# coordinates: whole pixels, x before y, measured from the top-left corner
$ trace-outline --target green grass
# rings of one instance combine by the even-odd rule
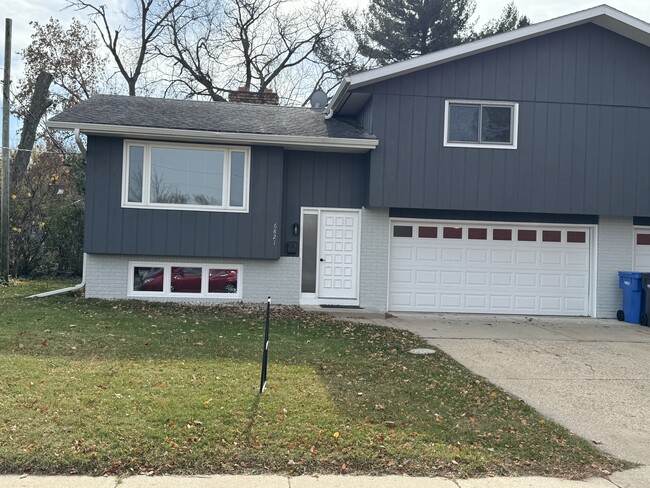
[[[410,348],[425,346],[419,338],[404,331],[336,321],[295,308],[275,308],[272,319],[268,389],[263,396],[257,396],[263,329],[262,308],[249,307],[194,307],[133,301],[109,302],[64,295],[30,301],[20,297],[70,283],[18,282],[0,289],[0,472],[65,473],[295,473],[314,472],[467,476],[535,474],[576,478],[599,475],[629,466],[598,451],[587,442],[542,417],[524,403],[474,375],[439,351],[429,357],[408,354]]]

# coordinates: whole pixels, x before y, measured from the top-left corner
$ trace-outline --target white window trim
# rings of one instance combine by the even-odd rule
[[[250,147],[236,146],[225,146],[178,143],[172,143],[155,141],[125,140],[123,147],[122,188],[122,195],[121,204],[123,208],[167,209],[197,211],[248,213],[249,209],[249,198],[251,155]],[[181,204],[150,203],[151,151],[152,146],[163,147],[196,149],[221,150],[225,151],[223,169],[222,206],[212,206]],[[129,149],[132,146],[144,147],[142,202],[128,202],[129,168]],[[230,207],[230,181],[231,177],[230,170],[231,152],[245,152],[244,173],[244,182],[243,207]]]
[[[223,264],[213,263],[209,264],[201,263],[171,262],[167,263],[134,261],[128,263],[128,281],[127,296],[132,297],[156,297],[226,299],[238,300],[242,300],[243,276],[243,266],[238,264]],[[189,293],[171,292],[171,267],[180,267],[201,268],[202,272],[201,293]],[[134,285],[134,267],[151,267],[164,268],[163,292],[141,291],[136,291],[133,289]],[[237,271],[237,293],[208,293],[209,269],[228,269]]]
[[[452,99],[445,100],[444,123],[444,138],[443,142],[445,147],[458,147],[471,148],[494,149],[517,149],[518,133],[518,113],[519,105],[517,102],[503,101],[467,100]],[[481,142],[476,143],[470,142],[452,142],[448,141],[449,110],[450,104],[463,104],[489,106],[495,106],[508,107],[512,108],[512,124],[511,128],[512,144]],[[481,122],[479,119],[479,126]]]

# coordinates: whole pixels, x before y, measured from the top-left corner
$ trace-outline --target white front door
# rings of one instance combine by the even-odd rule
[[[318,288],[317,292],[318,298],[333,299],[357,299],[358,250],[359,216],[358,211],[338,211],[322,210],[320,214],[319,233],[320,239],[318,257]]]

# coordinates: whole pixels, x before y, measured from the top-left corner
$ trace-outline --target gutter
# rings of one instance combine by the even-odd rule
[[[42,298],[55,295],[71,292],[77,291],[82,288],[85,287],[86,281],[87,257],[87,253],[84,253],[83,256],[82,279],[81,283],[73,286],[60,289],[37,294],[26,297],[27,298]]]
[[[253,134],[191,130],[187,129],[174,129],[86,123],[62,122],[49,120],[46,125],[51,129],[66,130],[72,130],[90,134],[147,138],[172,139],[183,141],[216,141],[237,144],[251,144],[311,148],[325,148],[333,150],[351,150],[366,151],[376,148],[380,142],[376,139],[340,138],[334,138],[318,136],[304,136]]]

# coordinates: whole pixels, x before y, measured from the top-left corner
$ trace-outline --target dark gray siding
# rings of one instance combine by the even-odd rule
[[[119,138],[96,137],[92,136],[88,140],[87,193],[85,231],[85,250],[89,253],[95,253],[228,258],[280,258],[280,245],[283,172],[283,152],[281,148],[252,147],[249,210],[247,214],[221,212],[204,212],[150,209],[126,209],[121,207],[123,140]],[[274,240],[274,226],[277,226],[277,234]]]
[[[514,222],[572,224],[582,224],[586,225],[598,223],[598,216],[594,215],[552,214],[538,214],[511,212],[492,212],[470,211],[444,210],[422,209],[412,209],[390,208],[389,213],[390,217],[398,218],[419,219],[430,219],[460,221],[464,220],[475,221]]]
[[[364,121],[370,113],[372,131],[380,140],[380,146],[370,154],[369,205],[375,207],[423,208],[539,213],[650,216],[650,138],[647,131],[650,126],[650,49],[593,24],[587,24],[358,89],[372,95],[372,110],[366,107],[360,118]],[[506,100],[519,102],[519,137],[517,150],[443,148],[444,100],[453,99]]]
[[[372,134],[373,133],[372,120],[372,100],[368,100],[361,109],[357,115],[356,119],[362,126],[365,130]]]
[[[287,255],[287,242],[299,243],[299,236],[292,236],[293,223],[300,223],[300,207],[360,208],[367,203],[367,184],[368,154],[347,154],[327,152],[284,151],[284,188],[282,249],[283,255]]]

